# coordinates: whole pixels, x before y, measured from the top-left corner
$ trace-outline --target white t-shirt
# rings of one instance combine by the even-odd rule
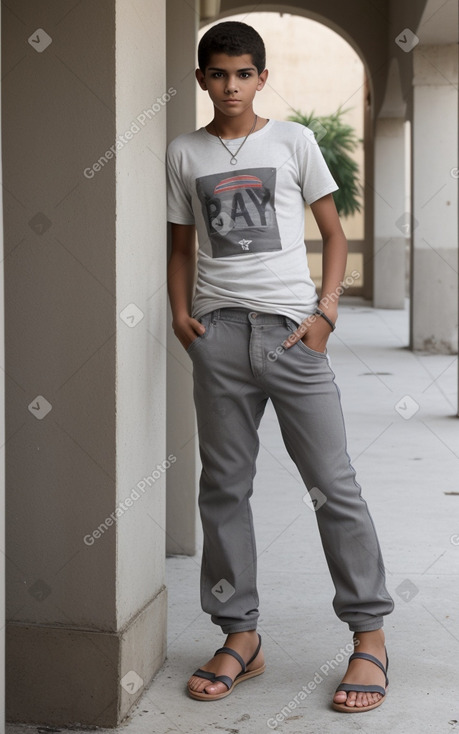
[[[193,302],[192,317],[197,318],[212,310],[227,307],[241,307],[260,312],[286,315],[299,323],[314,311],[318,298],[309,270],[304,239],[304,202],[310,204],[338,188],[328,169],[312,131],[299,123],[269,120],[264,127],[250,135],[237,155],[237,164],[230,165],[231,156],[218,139],[203,128],[177,137],[169,144],[167,153],[168,189],[168,220],[173,223],[196,226],[199,241],[196,286]],[[244,138],[224,141],[230,150],[236,152]]]

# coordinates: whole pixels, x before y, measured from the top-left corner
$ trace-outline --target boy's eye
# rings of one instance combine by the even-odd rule
[[[212,72],[212,75],[211,73],[212,78],[219,79],[223,77],[225,73],[221,72]],[[251,72],[241,72],[239,76],[244,79],[250,78],[252,76]]]

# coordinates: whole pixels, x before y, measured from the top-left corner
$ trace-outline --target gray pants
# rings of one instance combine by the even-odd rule
[[[204,539],[201,573],[201,605],[225,634],[255,629],[259,615],[256,582],[257,559],[250,501],[259,443],[257,430],[269,397],[276,412],[287,451],[295,463],[312,499],[326,559],[336,591],[332,608],[352,631],[367,631],[382,628],[384,616],[392,611],[394,603],[385,586],[385,571],[376,532],[347,453],[345,430],[338,388],[326,354],[313,351],[301,342],[284,351],[281,344],[298,325],[287,317],[254,312],[238,308],[224,308],[207,314],[200,319],[207,330],[187,348],[193,362],[194,392],[202,466],[199,500]]]

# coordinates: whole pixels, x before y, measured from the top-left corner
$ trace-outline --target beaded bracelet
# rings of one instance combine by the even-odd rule
[[[335,324],[331,321],[331,320],[321,309],[317,308],[316,307],[315,314],[319,315],[327,321],[333,332],[336,328]]]

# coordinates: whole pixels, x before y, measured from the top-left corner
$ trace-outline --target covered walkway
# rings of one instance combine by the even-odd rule
[[[277,730],[290,734],[344,734],[357,731],[373,734],[400,734],[453,732],[459,719],[457,658],[459,654],[459,524],[458,519],[459,423],[455,417],[457,356],[414,353],[408,349],[408,311],[376,309],[343,301],[337,330],[330,343],[330,355],[340,388],[347,425],[349,451],[378,530],[385,560],[388,585],[397,605],[385,625],[389,657],[390,692],[384,706],[357,719],[328,710],[328,702],[346,667],[346,648],[351,636],[334,615],[331,605],[333,590],[316,529],[314,512],[303,502],[304,488],[282,444],[273,410],[268,408],[261,426],[261,444],[253,503],[257,532],[261,610],[260,628],[267,658],[267,673],[236,688],[229,698],[207,705],[188,699],[184,687],[187,676],[221,644],[222,636],[201,611],[199,600],[199,556],[168,558],[167,567],[169,598],[167,660],[119,731],[128,734],[195,734],[208,733],[261,734],[275,728],[277,715]],[[6,734],[33,734],[38,728],[9,725]],[[304,701],[297,697],[303,686],[310,691]]]
[[[365,106],[365,235],[362,247],[366,301],[344,307],[331,351],[345,403],[351,453],[380,531],[391,588],[399,604],[390,622],[391,703],[361,721],[347,721],[324,708],[341,672],[326,677],[281,725],[286,732],[375,731],[374,721],[385,731],[450,731],[459,715],[449,709],[457,698],[453,664],[457,669],[457,582],[453,585],[452,567],[459,557],[457,436],[458,176],[457,1],[449,0],[281,0],[253,5],[241,0],[135,0],[12,2],[1,3],[2,65],[2,193],[0,240],[2,251],[0,341],[5,416],[0,465],[0,508],[5,503],[5,524],[0,526],[0,575],[0,628],[0,720],[41,724],[42,733],[66,726],[114,727],[131,715],[133,732],[256,731],[268,730],[270,721],[350,639],[331,612],[332,593],[314,521],[269,413],[265,417],[254,507],[258,529],[262,630],[269,668],[264,676],[215,706],[205,707],[187,699],[182,692],[187,675],[213,652],[222,639],[199,611],[199,524],[195,522],[197,458],[190,361],[172,331],[166,288],[167,232],[164,154],[168,140],[196,126],[195,72],[197,31],[209,22],[252,11],[294,14],[317,21],[340,34],[357,52],[366,69]]]

